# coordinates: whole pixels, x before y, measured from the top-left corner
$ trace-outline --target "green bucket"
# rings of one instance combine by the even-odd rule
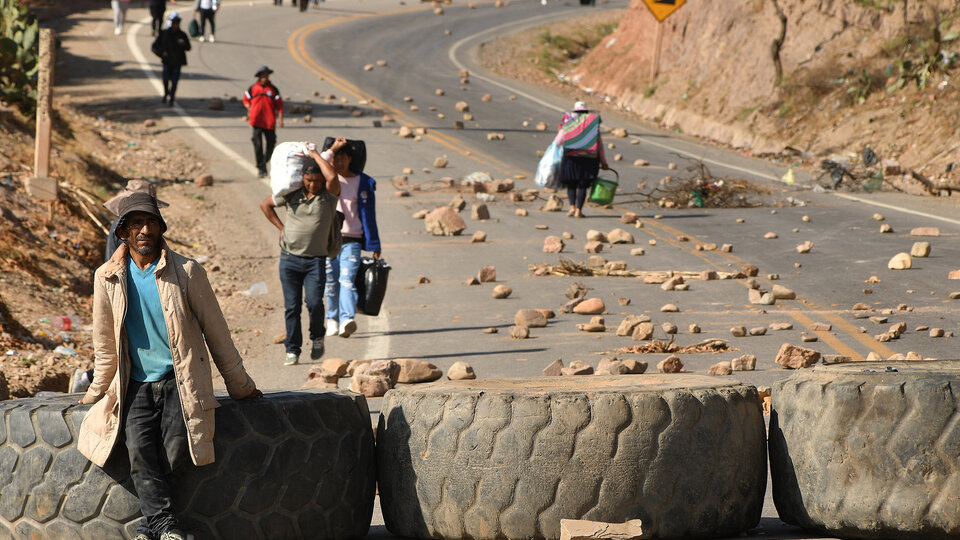
[[[613,180],[601,178],[596,179],[589,198],[589,202],[601,205],[607,205],[612,203],[618,186],[619,174],[614,169],[609,169],[616,175],[617,179]]]

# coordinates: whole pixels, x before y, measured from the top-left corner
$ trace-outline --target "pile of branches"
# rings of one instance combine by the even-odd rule
[[[730,348],[729,343],[721,339],[709,339],[693,345],[685,346],[680,346],[674,343],[673,336],[669,342],[656,339],[648,343],[645,343],[630,347],[626,347],[615,350],[615,354],[639,354],[658,353],[681,354],[689,354],[710,352],[715,353],[725,352],[735,350]]]
[[[688,163],[683,176],[674,177],[670,176],[665,177],[650,192],[644,192],[645,184],[638,186],[638,192],[632,195],[639,195],[641,199],[633,199],[639,202],[651,203],[663,208],[746,208],[763,206],[767,202],[766,197],[772,194],[772,188],[743,179],[714,177],[702,160],[674,154]]]

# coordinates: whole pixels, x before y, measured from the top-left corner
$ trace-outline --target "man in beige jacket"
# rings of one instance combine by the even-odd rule
[[[117,234],[124,242],[107,262],[95,272],[93,312],[95,360],[93,381],[80,403],[93,404],[81,424],[78,451],[102,468],[114,447],[120,430],[124,431],[131,472],[143,515],[135,540],[182,540],[184,536],[171,509],[177,482],[189,456],[197,467],[214,462],[215,410],[219,405],[214,395],[210,360],[217,365],[232,399],[254,398],[263,396],[245,370],[211,286],[201,265],[170,250],[162,238],[166,228],[155,198],[148,193],[137,192],[122,200]]]

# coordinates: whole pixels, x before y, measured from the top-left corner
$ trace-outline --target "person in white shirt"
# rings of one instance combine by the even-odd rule
[[[208,20],[210,24],[210,33],[209,42],[216,42],[215,33],[215,15],[219,8],[220,0],[195,0],[195,18],[199,17],[200,33],[198,40],[201,42],[205,42],[206,24]]]

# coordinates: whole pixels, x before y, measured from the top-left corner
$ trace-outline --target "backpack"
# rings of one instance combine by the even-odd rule
[[[601,120],[599,113],[584,112],[573,117],[562,126],[558,135],[558,143],[563,149],[565,154],[570,154],[588,156],[598,156],[599,129]]]

